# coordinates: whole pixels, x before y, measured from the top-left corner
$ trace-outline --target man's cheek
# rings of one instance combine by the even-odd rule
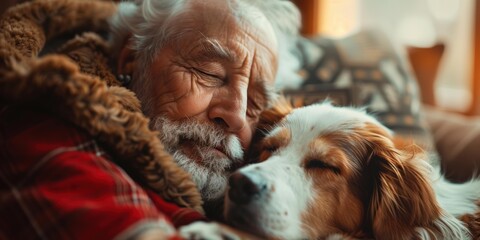
[[[171,115],[172,119],[182,119],[188,117],[193,117],[199,115],[206,112],[213,96],[214,90],[210,88],[206,88],[202,86],[195,80],[195,76],[188,74],[183,74],[182,79],[176,79],[179,81],[173,81],[176,83],[172,83],[172,90],[171,94],[174,98],[172,100],[178,110],[178,113]]]
[[[177,100],[177,102],[178,108],[181,112],[179,116],[171,116],[178,119],[180,119],[190,117],[192,117],[200,115],[206,112],[209,106],[210,101],[212,97],[212,94],[210,94],[206,93],[206,94],[199,93],[197,94],[187,94],[185,95],[181,98]]]
[[[244,150],[247,149],[250,145],[252,138],[254,130],[254,126],[253,128],[252,125],[247,125],[238,133],[237,137],[239,138],[240,142],[241,145]]]
[[[204,90],[197,86],[196,82],[194,79],[193,75],[183,69],[177,69],[164,72],[155,76],[154,83],[153,93],[157,113],[165,114],[172,120],[193,116],[199,114],[208,106],[208,102],[209,96]]]

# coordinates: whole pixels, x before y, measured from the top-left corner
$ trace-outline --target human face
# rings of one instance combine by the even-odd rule
[[[171,21],[175,26],[179,37],[165,44],[149,69],[149,76],[145,76],[152,87],[148,94],[153,101],[146,111],[152,119],[152,126],[159,131],[167,150],[171,152],[178,163],[191,174],[206,200],[219,198],[223,194],[227,181],[227,176],[243,157],[243,150],[249,146],[259,113],[268,105],[268,91],[275,77],[276,67],[276,40],[271,27],[263,15],[257,14],[256,24],[245,22],[234,17],[225,0],[216,1],[193,1],[189,3],[186,10]],[[187,130],[185,126],[192,128]]]

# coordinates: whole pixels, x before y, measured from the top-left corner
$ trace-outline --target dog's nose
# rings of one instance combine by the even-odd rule
[[[248,204],[252,198],[254,196],[260,193],[263,188],[259,187],[251,178],[237,171],[232,174],[229,179],[229,186],[230,186],[228,194],[231,201],[237,204]]]

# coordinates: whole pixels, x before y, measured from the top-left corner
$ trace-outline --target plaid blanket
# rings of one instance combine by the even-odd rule
[[[144,188],[119,167],[97,142],[82,130],[60,119],[33,109],[11,107],[2,109],[0,115],[0,239],[129,239],[149,229],[158,229],[166,233],[173,239],[179,238],[176,234],[175,227],[203,219],[202,215],[190,209],[182,208],[166,201],[148,189]]]

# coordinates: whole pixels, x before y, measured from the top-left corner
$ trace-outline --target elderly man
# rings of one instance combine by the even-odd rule
[[[79,63],[77,67],[60,55],[33,58],[41,49],[42,43],[66,28],[63,24],[77,25],[82,13],[94,19],[83,20],[97,27],[100,18],[107,18],[112,8],[99,9],[90,1],[80,3],[71,1],[40,1],[21,6],[7,14],[2,23],[0,42],[5,48],[0,52],[2,77],[0,98],[1,108],[0,116],[2,159],[0,166],[1,215],[0,234],[1,238],[99,238],[176,237],[176,227],[204,218],[171,203],[196,208],[195,193],[191,193],[188,176],[170,164],[156,137],[148,138],[153,132],[143,129],[144,119],[136,113],[137,107],[135,97],[115,85],[113,79],[108,89],[99,83],[103,77],[108,84],[109,74],[97,74],[101,66],[85,67],[93,62],[102,64],[98,55],[85,53],[84,49],[74,50],[78,44],[86,46],[81,39],[60,48],[59,52],[69,52],[68,56]],[[145,0],[121,3],[112,19],[111,46],[97,44],[94,50],[112,48],[109,61],[119,81],[134,92],[140,101],[142,111],[150,120],[150,128],[158,131],[161,142],[174,161],[189,174],[198,188],[206,205],[222,198],[229,173],[242,164],[243,154],[249,145],[260,113],[272,101],[274,81],[282,76],[277,69],[293,69],[286,65],[293,57],[288,51],[290,40],[297,35],[299,24],[299,13],[291,2],[278,0]],[[80,8],[69,12],[69,6]],[[91,36],[94,43],[102,42]]]
[[[279,47],[277,37],[295,32],[274,32],[289,26],[281,26],[275,17],[286,17],[290,14],[295,13],[291,3],[283,1],[162,1],[148,0],[137,10],[132,12],[133,4],[120,6],[119,14],[114,20],[115,42],[123,42],[118,59],[118,74],[132,79],[131,88],[137,95],[143,104],[143,110],[152,120],[152,126],[160,132],[162,141],[178,163],[192,175],[205,200],[213,200],[221,197],[225,188],[227,175],[236,164],[241,164],[244,150],[248,147],[259,113],[270,103],[277,67]],[[133,36],[125,41],[124,33],[129,33]]]
[[[160,132],[161,141],[181,167],[191,174],[204,199],[208,203],[223,197],[228,175],[235,167],[242,163],[244,150],[248,147],[260,112],[271,102],[273,95],[273,87],[278,65],[279,47],[287,48],[285,40],[297,34],[299,23],[299,15],[293,4],[287,1],[227,1],[221,0],[199,1],[169,1],[147,0],[139,7],[132,3],[125,3],[120,6],[118,14],[113,20],[114,43],[120,43],[117,69],[119,75],[126,79],[132,79],[129,86],[137,95],[142,103],[143,112],[152,119],[151,126]],[[288,61],[289,54],[286,58],[279,61]],[[221,212],[221,208],[214,211]]]

